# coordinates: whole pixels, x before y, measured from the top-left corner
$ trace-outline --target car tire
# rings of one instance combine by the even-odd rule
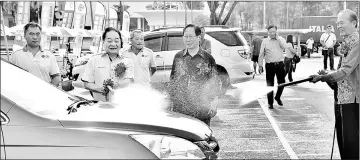
[[[219,75],[222,85],[221,83],[221,95],[225,95],[226,92],[230,85],[230,79],[229,75],[225,72],[220,72]]]

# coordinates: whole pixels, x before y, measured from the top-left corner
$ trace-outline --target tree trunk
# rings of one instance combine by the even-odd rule
[[[218,5],[218,2],[212,1],[208,1],[208,6],[210,10],[210,25],[215,25],[219,24],[217,22],[216,13],[216,9]]]
[[[238,2],[239,1],[237,1],[233,2],[233,3],[225,18],[222,22],[221,25],[226,25],[226,24],[230,17]]]
[[[123,6],[121,1],[120,0],[119,4],[120,2],[117,14],[117,29],[120,30],[122,29],[123,19]]]
[[[218,17],[217,20],[219,23],[221,21],[221,17],[225,8],[225,7],[227,3],[227,1],[224,1],[220,12]]]

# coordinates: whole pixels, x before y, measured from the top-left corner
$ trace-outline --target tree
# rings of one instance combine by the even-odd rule
[[[194,18],[194,24],[197,25],[202,26],[211,24],[209,23],[210,21],[210,17],[203,14],[201,14],[197,16]]]
[[[223,14],[227,3],[227,1],[222,2],[216,1],[208,1],[207,3],[210,10],[210,24],[213,25],[225,25],[229,19],[233,11],[238,3],[237,1],[233,2],[230,6],[231,6],[223,20],[222,19]],[[217,14],[216,12],[219,7],[220,7],[220,13]],[[221,7],[220,6],[221,4]]]
[[[14,20],[16,19],[17,10],[18,2],[16,1],[0,1],[0,4],[3,12],[10,13],[11,13],[12,16]],[[16,25],[16,22],[15,20],[14,22],[15,24],[13,25]]]
[[[205,7],[203,2],[201,1],[185,1],[185,5],[189,8],[187,9],[198,10],[203,10],[204,8]]]
[[[131,7],[127,5],[123,5],[121,1],[120,0],[119,5],[113,5],[115,10],[116,10],[117,14],[117,29],[121,30],[123,22],[123,14],[124,10],[126,12],[128,12],[127,10]]]

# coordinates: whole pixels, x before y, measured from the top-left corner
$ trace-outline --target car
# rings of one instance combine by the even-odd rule
[[[211,130],[205,123],[185,115],[169,111],[145,112],[126,108],[122,105],[106,102],[93,101],[69,94],[44,81],[30,73],[2,59],[1,64],[1,127],[0,137],[1,141],[1,159],[102,159],[165,159],[169,158],[184,159],[216,159],[220,148]]]
[[[206,33],[205,38],[211,41],[211,53],[217,64],[217,70],[220,75],[222,80],[223,88],[229,87],[231,83],[237,83],[252,80],[254,75],[253,67],[251,67],[249,56],[249,47],[246,41],[241,34],[225,26],[204,26]],[[144,38],[146,47],[153,50],[157,66],[157,72],[152,77],[152,82],[165,82],[169,81],[171,69],[174,57],[176,53],[185,48],[182,37],[183,27],[170,27],[168,28],[160,28],[146,34]]]

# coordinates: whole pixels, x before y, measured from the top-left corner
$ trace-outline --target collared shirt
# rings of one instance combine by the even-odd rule
[[[201,40],[200,45],[201,48],[211,54],[211,41],[204,38],[205,39]]]
[[[27,45],[26,45],[21,49],[16,51],[12,54],[10,58],[10,62],[24,69],[47,82],[51,83],[51,75],[55,75],[60,74],[60,71],[55,57],[51,52],[47,50],[43,50],[41,46],[39,52],[36,53],[35,56],[29,50]]]
[[[337,71],[327,75],[331,82],[337,82],[338,86],[338,104],[344,104],[355,103],[355,97],[358,104],[360,101],[360,65],[359,32],[354,32],[349,36],[345,38],[341,45],[341,49],[340,52],[345,56],[342,56],[341,65]]]
[[[171,75],[170,86],[169,88],[173,103],[173,110],[184,114],[192,116],[199,119],[204,119],[209,118],[209,113],[208,115],[211,99],[214,98],[219,93],[220,85],[221,84],[218,76],[217,76],[215,59],[207,52],[200,48],[197,54],[192,56],[185,50],[180,51],[175,55],[172,68]]]
[[[116,83],[119,82],[127,78],[134,78],[134,65],[132,60],[128,58],[119,55],[114,59],[110,59],[109,55],[106,53],[102,53],[104,54],[98,54],[91,57],[86,65],[84,73],[81,79],[86,82],[93,83],[99,88],[103,87],[104,80],[111,79]],[[124,73],[123,77],[120,78],[115,75],[115,67],[120,63],[124,63],[126,67],[125,73]],[[93,93],[94,99],[100,101],[106,101],[105,96],[104,96],[100,93]]]
[[[129,49],[125,50],[122,54],[126,57],[132,59],[134,63],[134,79],[135,83],[142,84],[149,86],[150,86],[151,78],[150,67],[156,67],[156,65],[152,50],[145,47],[143,47],[137,55],[132,51],[131,46]]]
[[[265,62],[268,63],[276,62],[280,62],[284,60],[284,57],[283,52],[286,46],[286,42],[284,38],[280,37],[279,36],[279,40],[273,39],[272,39],[269,37],[263,40],[261,44],[260,52],[259,56],[258,61],[259,66],[263,66],[263,60],[265,56]]]
[[[336,42],[336,35],[333,33],[328,34],[328,32],[327,34],[326,32],[322,34],[320,38],[320,42],[321,41],[323,40],[325,44],[326,47],[330,48],[330,45],[331,47],[334,43],[335,40]],[[323,49],[326,50],[328,49]]]
[[[253,48],[254,46],[252,53],[252,55],[257,56],[258,56],[260,52],[261,46],[263,40],[261,38],[257,37],[255,37],[252,42]]]

